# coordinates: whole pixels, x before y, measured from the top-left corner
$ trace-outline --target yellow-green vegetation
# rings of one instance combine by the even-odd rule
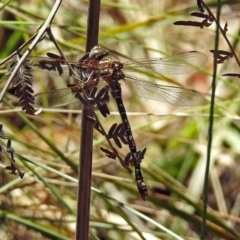
[[[131,94],[122,82],[123,98],[138,149],[148,148],[141,166],[149,192],[148,200],[144,202],[139,195],[133,174],[129,174],[118,161],[109,159],[100,151],[100,147],[108,148],[107,142],[101,134],[94,130],[93,147],[93,161],[90,221],[90,239],[185,239],[199,239],[201,229],[202,199],[207,152],[209,119],[209,104],[193,107],[181,107],[138,97]],[[28,116],[23,113],[17,99],[8,92],[0,110],[0,121],[7,136],[11,139],[17,166],[26,173],[23,179],[16,175],[10,175],[4,168],[10,163],[2,154],[0,185],[0,239],[74,239],[75,233],[77,193],[77,173],[79,158],[80,126],[80,110],[45,110],[37,116]],[[149,74],[141,75],[144,79],[162,84],[193,89],[201,93],[210,101],[213,66],[213,54],[209,51],[215,48],[215,24],[203,29],[195,27],[172,25],[177,20],[197,20],[189,13],[198,11],[195,1],[173,1],[119,0],[117,1],[102,1],[100,17],[99,36],[99,44],[110,51],[113,57],[123,62],[132,59],[169,56],[186,51],[198,51],[207,55],[208,61],[204,67],[188,74],[173,76],[169,75],[161,76]],[[240,131],[239,82],[238,78],[222,77],[224,73],[239,73],[235,59],[231,59],[218,65],[210,171],[208,192],[207,239],[240,239],[238,231],[239,225],[238,201],[239,183],[239,155]],[[4,59],[35,34],[49,14],[54,3],[50,1],[23,1],[0,1],[0,58]],[[63,1],[52,23],[52,31],[56,40],[69,60],[76,61],[85,53],[88,1]],[[239,50],[239,17],[233,5],[225,3],[222,8],[220,23],[223,27],[228,21],[228,29],[227,36],[237,54]],[[35,93],[64,88],[72,81],[37,71],[34,75],[33,87]],[[115,102],[111,99],[109,105],[111,115],[104,119],[97,110],[95,111],[107,132],[113,123],[121,123]],[[47,51],[58,53],[50,39],[46,36],[29,55],[34,56],[46,56]],[[218,49],[230,51],[224,38],[220,35]],[[215,14],[218,7],[217,1],[211,1],[211,10]],[[129,152],[127,145],[117,151],[124,156]],[[0,72],[3,76],[6,71],[2,66]],[[1,144],[5,147],[6,141],[1,139]],[[0,83],[3,89],[5,80]]]

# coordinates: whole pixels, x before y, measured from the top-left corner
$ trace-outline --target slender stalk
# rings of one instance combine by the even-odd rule
[[[85,118],[88,116],[93,116],[93,109],[88,109],[83,106],[82,114],[81,129],[80,158],[79,167],[78,191],[77,214],[76,236],[76,240],[88,239],[89,229],[90,198],[91,184],[92,162],[92,149],[93,129],[91,123]],[[99,21],[100,9],[100,0],[89,0],[88,24],[87,35],[86,52],[89,52],[98,42]]]
[[[203,203],[202,221],[201,230],[201,240],[204,240],[206,235],[206,221],[207,213],[208,193],[208,183],[209,173],[211,158],[211,149],[213,134],[214,111],[215,93],[216,84],[217,70],[217,58],[214,58],[214,67],[213,72],[212,89],[211,98],[209,114],[210,115],[209,120],[208,139],[207,152],[206,167],[204,181]],[[215,48],[216,52],[218,50],[219,40],[219,22],[221,10],[221,0],[217,0],[217,10],[216,27],[215,44]]]
[[[209,8],[205,3],[204,1],[201,1],[203,6],[206,8],[209,14],[214,20],[218,28],[218,29],[221,33],[226,42],[231,50],[231,52],[233,55],[239,67],[240,67],[240,62],[238,57],[235,51],[234,52],[234,48],[227,37],[226,31],[224,31],[220,24],[220,23],[217,18],[216,19],[214,15]]]
[[[35,46],[44,35],[46,31],[50,26],[52,21],[53,21],[54,17],[57,12],[57,11],[61,4],[62,0],[57,0],[50,13],[48,17],[38,31],[38,32],[30,45],[23,55],[18,63],[14,69],[8,80],[4,86],[3,89],[0,94],[0,103],[4,95],[8,88],[15,76],[15,75],[22,64],[27,57]]]

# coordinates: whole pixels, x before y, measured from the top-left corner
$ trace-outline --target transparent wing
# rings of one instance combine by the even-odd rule
[[[64,89],[60,89],[52,91],[40,93],[36,94],[35,97],[36,106],[46,108],[53,108],[72,109],[81,109],[81,102],[75,97],[70,88],[62,88]]]
[[[90,91],[88,92],[89,96],[89,99],[93,100],[94,99],[98,89],[96,86],[101,87],[105,86],[107,84],[103,81],[99,82],[100,83],[93,81],[95,80],[92,80],[87,83],[82,86],[83,85],[74,85],[71,87],[64,88],[51,91],[47,92],[39,93],[34,96],[35,98],[35,105],[38,107],[49,108],[53,108],[74,109],[80,109],[82,108],[82,104],[81,100],[85,101],[85,98],[80,96],[84,87],[85,91]],[[78,92],[77,97],[75,94]]]
[[[124,81],[131,92],[140,97],[147,98],[154,100],[168,103],[177,106],[193,106],[205,104],[207,103],[207,101],[204,96],[197,92],[193,90],[172,86],[166,86],[145,81],[138,78],[133,77],[129,76],[125,76]]]
[[[124,71],[128,71],[133,72],[133,71],[152,72],[150,71],[156,72],[160,74],[168,74],[172,75],[185,74],[195,70],[200,67],[204,66],[206,64],[207,60],[207,56],[204,54],[200,52],[195,51],[191,51],[189,52],[185,52],[169,57],[161,58],[157,58],[141,59],[128,61],[124,63]]]
[[[35,70],[46,73],[52,75],[56,75],[62,77],[67,78],[74,75],[79,81],[83,82],[82,78],[82,74],[78,66],[78,63],[74,62],[69,62],[62,60],[52,58],[36,57],[30,57],[28,58],[31,63],[31,67]],[[71,66],[72,69],[71,70],[69,66]]]

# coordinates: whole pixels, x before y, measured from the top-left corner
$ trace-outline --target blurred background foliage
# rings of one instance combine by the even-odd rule
[[[138,149],[148,148],[142,164],[144,178],[149,190],[149,201],[143,202],[138,193],[133,175],[129,175],[122,167],[119,162],[109,159],[99,150],[100,146],[107,147],[105,139],[94,130],[94,140],[92,186],[107,195],[134,208],[175,233],[182,239],[199,239],[202,207],[201,201],[206,160],[206,148],[208,139],[209,105],[194,107],[178,107],[133,96],[122,83],[124,101]],[[5,95],[17,108],[11,109],[2,103],[0,118],[7,136],[12,139],[12,145],[17,155],[17,165],[26,172],[24,180],[5,172],[6,160],[1,161],[0,192],[0,239],[74,239],[76,210],[77,175],[55,149],[59,150],[63,156],[77,166],[79,153],[80,117],[77,112],[66,113],[46,111],[37,116],[27,116],[21,113],[18,102],[9,94]],[[102,1],[100,19],[99,44],[108,49],[115,58],[124,62],[129,59],[170,56],[180,52],[193,50],[202,52],[208,56],[208,63],[202,70],[179,76],[165,76],[160,79],[145,77],[145,79],[168,85],[181,86],[199,91],[209,100],[210,96],[213,59],[209,50],[214,49],[215,25],[205,29],[190,27],[176,26],[172,23],[179,20],[191,20],[189,13],[197,10],[196,1],[118,0],[114,1]],[[208,205],[211,209],[207,239],[238,239],[229,237],[230,231],[233,237],[239,229],[239,141],[240,137],[239,104],[239,79],[220,77],[227,72],[238,72],[238,67],[233,58],[218,67],[218,75],[214,124]],[[96,234],[95,239],[174,239],[148,220],[144,220],[129,210],[123,209],[104,196],[92,190],[91,203],[90,228]],[[0,11],[0,58],[4,59],[32,36],[47,17],[53,5],[53,1],[22,0],[10,2]],[[54,36],[69,60],[76,61],[84,54],[87,22],[87,1],[63,1],[52,25]],[[238,54],[239,26],[239,3],[235,4],[225,1],[222,8],[221,19],[222,27],[228,21],[228,37]],[[70,80],[35,72],[33,85],[36,93],[65,87]],[[30,54],[44,56],[49,51],[58,53],[49,39],[45,37]],[[106,130],[115,122],[120,123],[115,104],[111,100],[110,107],[112,114],[105,120],[98,114]],[[219,49],[229,50],[223,38],[220,36]],[[216,14],[216,1],[210,1],[211,11]],[[126,146],[118,151],[124,155],[129,151]],[[5,69],[1,69],[1,74],[5,73]]]

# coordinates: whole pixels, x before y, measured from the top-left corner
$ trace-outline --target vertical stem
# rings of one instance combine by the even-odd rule
[[[206,229],[207,212],[208,194],[208,182],[210,166],[211,158],[211,150],[213,134],[213,130],[214,116],[213,118],[214,112],[215,92],[216,86],[217,66],[217,58],[214,58],[213,74],[212,87],[211,99],[209,113],[210,117],[209,118],[208,139],[207,152],[206,167],[204,181],[203,202],[202,222],[201,227],[201,234],[200,238],[201,240],[205,240],[207,238],[205,238],[207,234]],[[215,49],[217,53],[219,41],[219,29],[220,25],[219,23],[221,11],[221,0],[217,0],[217,14],[216,23],[215,44]]]
[[[82,240],[88,239],[89,229],[89,223],[90,201],[91,182],[92,164],[92,147],[93,133],[93,129],[89,121],[85,120],[87,116],[93,116],[93,109],[88,109],[83,106],[81,124],[81,135],[80,152],[79,173],[79,177],[77,211],[76,239],[77,240]],[[100,9],[100,0],[89,0],[88,20],[87,39],[86,48],[86,52],[89,52],[98,42],[99,21]]]

